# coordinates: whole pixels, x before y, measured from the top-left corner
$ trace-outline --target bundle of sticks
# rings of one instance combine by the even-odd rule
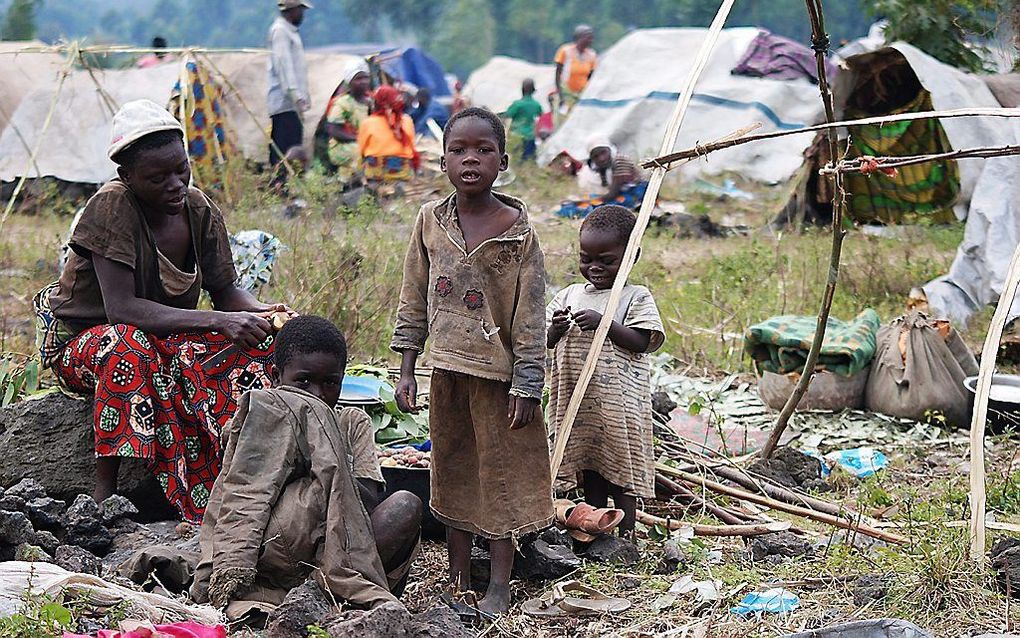
[[[681,520],[662,517],[643,512],[638,512],[638,520],[648,525],[663,525],[672,530],[693,527],[696,536],[754,536],[788,530],[795,533],[805,533],[788,521],[776,521],[763,515],[761,508],[821,523],[894,544],[906,544],[907,538],[877,528],[863,515],[831,502],[776,483],[771,479],[744,469],[736,462],[723,456],[692,451],[693,447],[680,441],[659,441],[659,449],[667,457],[676,462],[676,466],[656,463],[656,488],[661,498],[683,505],[688,513],[697,513],[717,518],[723,525],[691,525]],[[729,504],[723,505],[712,496],[725,498]]]

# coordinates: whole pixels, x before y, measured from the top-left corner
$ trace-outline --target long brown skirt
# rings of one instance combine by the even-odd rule
[[[549,449],[541,411],[531,423],[517,430],[510,430],[507,412],[510,384],[459,373],[436,369],[432,375],[430,391],[430,431],[432,439],[431,507],[437,519],[450,527],[494,539],[514,537],[549,526],[553,519],[553,512]]]

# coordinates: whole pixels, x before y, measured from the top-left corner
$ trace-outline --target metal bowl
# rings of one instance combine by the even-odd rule
[[[992,386],[989,398],[986,422],[986,430],[991,433],[998,434],[1020,431],[1020,375],[994,374],[992,378]],[[973,413],[976,392],[977,376],[970,376],[965,379],[964,385],[968,392],[971,413]],[[996,387],[1009,389],[1005,392],[1016,393],[1016,397],[1003,396],[1001,392],[997,396]]]

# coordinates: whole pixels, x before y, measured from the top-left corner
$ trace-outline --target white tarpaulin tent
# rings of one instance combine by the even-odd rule
[[[106,156],[113,113],[117,106],[131,100],[144,98],[166,105],[182,70],[181,62],[172,62],[145,69],[92,70],[93,78],[87,70],[78,69],[71,71],[59,93],[49,128],[44,133],[43,128],[57,89],[57,79],[64,58],[54,53],[46,53],[58,63],[53,71],[39,72],[33,89],[22,97],[10,117],[10,123],[0,134],[0,181],[13,181],[27,172],[28,177],[54,177],[67,182],[102,183],[115,176],[115,166]],[[231,131],[240,150],[248,158],[264,162],[268,155],[267,133],[270,121],[266,108],[267,66],[268,52],[196,54],[198,60],[221,85]],[[312,109],[306,116],[305,143],[310,145],[315,125],[353,56],[308,54],[308,67],[315,70],[308,78]],[[34,163],[29,162],[31,151],[38,146],[38,152]]]
[[[577,159],[585,156],[588,142],[596,136],[606,138],[622,152],[637,158],[648,157],[657,151],[673,106],[689,75],[697,51],[708,31],[702,28],[664,28],[633,31],[604,53],[580,100],[562,127],[542,146],[539,159],[544,164],[564,149]],[[754,121],[763,123],[761,131],[797,129],[822,120],[822,108],[817,86],[807,80],[777,80],[731,75],[731,71],[760,30],[754,28],[725,28],[698,83],[675,149],[682,149],[721,138]],[[683,173],[735,171],[753,179],[769,182],[785,181],[802,165],[802,153],[812,141],[811,135],[787,137],[715,152],[705,160],[685,165]]]
[[[463,92],[473,105],[487,108],[497,113],[505,111],[511,103],[521,97],[521,87],[524,80],[529,78],[535,81],[536,91],[534,96],[544,108],[548,109],[547,95],[555,89],[555,65],[536,64],[514,58],[502,56],[494,56],[486,64],[472,72],[465,85]]]
[[[0,93],[0,133],[6,128],[10,119],[26,95],[48,83],[55,84],[58,78],[60,69],[64,66],[65,60],[58,54],[50,52],[22,52],[27,48],[44,48],[46,44],[36,41],[20,41],[16,42],[0,42],[0,77],[3,83]]]

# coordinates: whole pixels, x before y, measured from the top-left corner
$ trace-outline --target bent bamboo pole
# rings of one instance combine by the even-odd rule
[[[986,506],[984,440],[989,397],[999,345],[1008,316],[1020,285],[1020,245],[1018,245],[1012,257],[1004,286],[982,349],[971,427],[970,446],[970,544],[971,558],[979,567],[985,563],[986,533],[985,512]]]
[[[606,339],[622,295],[623,288],[634,265],[643,235],[647,226],[667,169],[659,165],[652,170],[650,181],[641,205],[636,224],[629,240],[602,319],[594,334],[591,346],[556,436],[556,445],[551,461],[551,470],[554,481],[562,462],[566,444],[582,400],[593,376],[600,352]],[[689,76],[685,87],[679,98],[661,144],[660,155],[668,153],[675,144],[693,94],[694,88],[708,61],[735,0],[723,0],[703,43]]]

